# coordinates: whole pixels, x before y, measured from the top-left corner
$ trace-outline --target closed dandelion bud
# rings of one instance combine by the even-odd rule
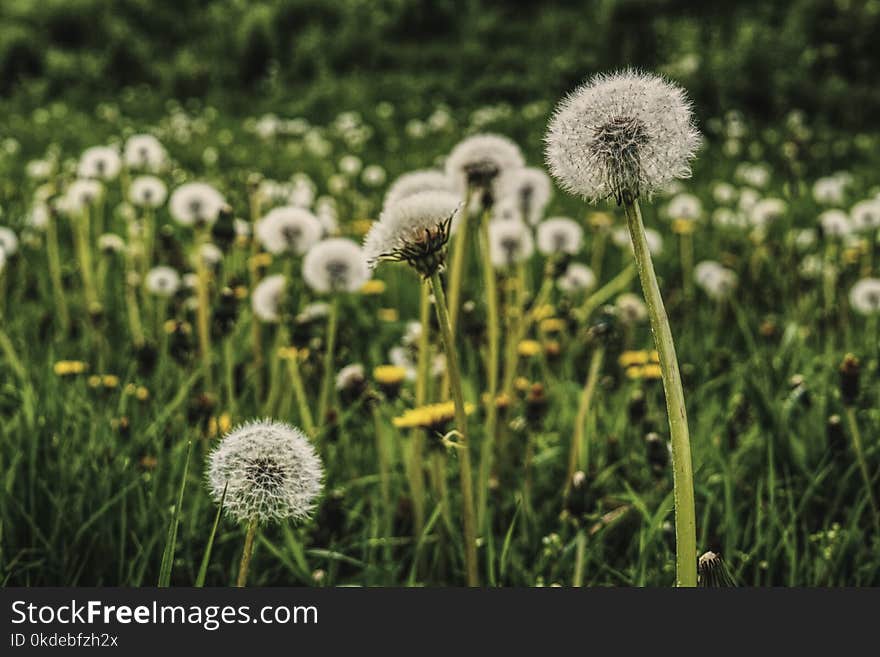
[[[848,443],[844,431],[840,415],[834,414],[828,418],[826,425],[826,435],[829,448],[834,455],[840,455],[846,452]]]
[[[544,386],[540,383],[533,383],[526,396],[526,406],[525,410],[526,418],[530,425],[535,426],[540,425],[546,415],[548,403]]]
[[[211,228],[211,233],[214,243],[224,251],[234,242],[236,236],[234,212],[230,205],[224,204],[219,210],[217,220]]]
[[[583,471],[578,471],[573,474],[565,501],[565,509],[572,518],[578,521],[582,520],[585,515],[592,513],[595,509],[596,502],[589,484],[586,475]]]
[[[859,383],[860,365],[858,359],[852,354],[848,352],[845,356],[839,369],[840,379],[840,390],[843,403],[847,406],[854,406],[859,396]]]
[[[709,551],[699,557],[698,564],[698,587],[711,588],[736,587],[736,583],[726,566],[720,554]]]
[[[636,389],[631,394],[628,405],[628,413],[630,421],[635,424],[641,423],[647,415],[647,401],[644,392],[640,389]]]
[[[661,477],[664,473],[669,461],[669,448],[666,442],[656,432],[651,432],[645,436],[647,461],[653,474],[657,477]]]

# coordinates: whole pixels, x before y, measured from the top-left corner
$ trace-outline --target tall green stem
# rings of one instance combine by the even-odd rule
[[[338,321],[338,298],[335,294],[330,306],[327,329],[326,344],[326,348],[324,356],[324,368],[318,408],[317,419],[319,426],[323,426],[326,421],[326,417],[329,401],[333,376],[335,371],[334,364],[334,355]]]
[[[240,588],[245,587],[249,571],[251,559],[253,552],[255,538],[258,523],[256,516],[249,521],[244,547],[239,568],[237,579],[236,586]]]
[[[673,339],[648,246],[638,201],[634,198],[623,203],[648,312],[661,367],[671,437],[675,512],[676,552],[676,578],[678,586],[697,586],[697,560],[695,522],[695,510],[691,454],[685,401]]]
[[[875,529],[880,535],[880,515],[873,491],[872,479],[869,472],[863,449],[861,435],[858,425],[854,407],[852,406],[846,406],[846,415],[852,436],[853,446],[865,486],[874,521]]]
[[[47,227],[47,253],[50,276],[52,284],[54,301],[63,332],[66,336],[69,331],[70,325],[70,318],[66,296],[63,289],[57,229],[57,216],[53,213],[49,220]]]
[[[422,279],[420,283],[420,323],[421,329],[418,346],[417,374],[415,394],[415,403],[418,408],[427,403],[428,390],[430,336],[430,284]],[[424,524],[425,506],[424,479],[424,467],[422,461],[425,435],[423,429],[412,430],[409,460],[409,473],[410,485],[413,497],[414,517],[414,536],[419,537]]]
[[[204,385],[207,392],[211,392],[213,388],[211,343],[210,332],[209,272],[202,254],[202,247],[207,241],[207,230],[199,227],[195,254],[197,273],[197,299],[198,303],[197,316],[197,325],[201,360],[202,364]]]
[[[450,324],[445,295],[439,273],[435,271],[431,278],[432,289],[435,297],[435,307],[446,354],[447,367],[455,410],[456,427],[459,433],[458,442],[458,453],[460,460],[460,474],[463,508],[463,516],[467,581],[468,586],[479,586],[477,567],[475,523],[472,474],[469,447],[467,436],[467,418],[456,346]]]
[[[500,355],[500,330],[496,273],[490,257],[488,229],[489,218],[487,212],[482,219],[480,227],[480,252],[482,263],[487,304],[488,352],[486,365],[487,371],[487,390],[488,402],[485,429],[480,446],[479,481],[477,516],[477,526],[482,530],[487,508],[488,486],[497,419],[498,374]]]
[[[604,356],[604,347],[599,346],[592,353],[588,374],[580,399],[576,417],[570,452],[565,488],[565,494],[569,491],[574,473],[585,465],[585,457],[589,451],[584,439],[585,433],[585,427],[602,364]]]

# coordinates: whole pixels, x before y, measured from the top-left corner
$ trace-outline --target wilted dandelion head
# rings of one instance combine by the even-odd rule
[[[530,230],[524,223],[516,221],[502,221],[494,220],[489,223],[488,230],[488,235],[490,258],[494,267],[499,268],[510,267],[531,257],[534,251],[534,241]]]
[[[383,210],[379,220],[373,224],[364,241],[364,252],[369,266],[374,269],[381,260],[406,262],[422,275],[428,277],[441,268],[445,260],[448,239],[461,208],[461,203],[457,195],[440,191],[424,191],[406,197]]]
[[[267,420],[258,420],[239,425],[227,434],[211,454],[207,477],[211,495],[219,503],[225,493],[224,507],[229,515],[239,521],[257,520],[263,522],[304,519],[309,516],[322,489],[323,469],[320,459],[311,443],[299,429],[283,423]]]
[[[68,213],[77,213],[93,205],[104,194],[104,187],[100,181],[90,179],[82,178],[74,181],[70,184],[61,200],[60,209]]]
[[[157,208],[164,204],[167,196],[167,188],[164,182],[155,176],[144,175],[133,178],[129,190],[129,199],[132,204],[141,207]]]
[[[559,103],[548,126],[545,152],[550,172],[564,189],[592,201],[613,198],[619,203],[661,190],[674,179],[690,177],[690,164],[700,143],[700,134],[694,126],[690,102],[681,88],[659,77],[631,70],[607,75],[597,75],[578,88]]]
[[[721,300],[728,297],[736,287],[738,280],[735,272],[714,261],[702,261],[695,266],[694,275],[697,285],[702,288],[712,300]]]
[[[536,234],[538,251],[544,255],[565,254],[574,255],[580,250],[583,238],[583,230],[577,222],[567,217],[552,217],[538,224]]]
[[[137,134],[129,137],[124,146],[123,157],[126,164],[130,169],[157,172],[166,164],[167,154],[165,149],[155,136],[148,134]]]
[[[563,274],[556,280],[556,284],[559,289],[569,294],[589,290],[595,287],[597,280],[595,274],[591,268],[581,263],[570,263]]]
[[[286,285],[285,277],[279,273],[265,278],[256,285],[251,296],[251,304],[254,315],[261,321],[269,323],[275,323],[280,321],[280,309],[284,296]]]
[[[95,146],[84,151],[77,166],[77,175],[83,178],[110,180],[114,179],[119,173],[121,166],[121,159],[116,149],[108,146]]]
[[[269,253],[278,254],[286,252],[302,255],[320,240],[323,232],[323,228],[318,218],[308,210],[293,206],[285,206],[273,209],[269,212],[257,223],[255,233],[258,241]]]
[[[225,203],[224,198],[217,189],[206,183],[194,182],[184,184],[174,190],[169,201],[169,209],[172,216],[181,225],[190,226],[198,224],[213,224],[217,219],[219,211]]]
[[[432,169],[425,169],[406,173],[398,177],[391,185],[386,192],[383,203],[383,209],[388,209],[405,198],[427,191],[445,192],[449,194],[456,194],[454,180],[443,171]]]
[[[522,168],[525,162],[519,147],[507,137],[490,133],[484,133],[471,136],[458,143],[448,155],[445,165],[446,173],[452,180],[456,190],[462,195],[471,190],[479,189],[485,191],[489,190],[499,178],[503,174],[510,170]]]
[[[164,297],[171,297],[180,289],[181,280],[179,273],[171,267],[165,266],[159,266],[153,268],[147,272],[144,283],[148,292],[157,296]]]
[[[330,238],[317,243],[307,253],[303,262],[303,277],[308,286],[318,293],[357,292],[369,278],[369,271],[363,250],[357,243],[345,238]]]
[[[497,183],[500,199],[511,202],[520,212],[522,219],[535,226],[541,219],[544,211],[552,195],[552,183],[547,173],[541,169],[533,167],[523,167],[505,170]]]
[[[19,240],[15,232],[11,229],[4,226],[0,226],[0,251],[7,257],[14,255],[18,249]]]
[[[860,314],[865,315],[873,315],[880,314],[880,278],[863,278],[856,282],[851,289],[849,297],[850,304],[853,309]]]

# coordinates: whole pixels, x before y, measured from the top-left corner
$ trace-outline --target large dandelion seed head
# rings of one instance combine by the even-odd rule
[[[121,159],[116,149],[108,146],[97,146],[88,149],[82,153],[77,169],[77,175],[83,178],[110,180],[116,178],[121,168]]]
[[[191,226],[198,224],[206,224],[211,225],[216,222],[220,210],[225,204],[225,199],[219,191],[207,183],[195,182],[184,184],[174,190],[169,200],[169,209],[172,216],[180,225]]]
[[[267,251],[276,255],[287,252],[302,255],[320,240],[323,230],[320,220],[308,210],[293,206],[282,206],[269,211],[257,224],[255,233],[259,242]]]
[[[849,297],[850,304],[853,309],[860,314],[865,315],[873,315],[880,314],[880,278],[863,278],[855,283],[851,289]]]
[[[171,267],[165,266],[157,266],[147,272],[144,283],[148,292],[157,296],[164,297],[170,297],[177,293],[181,284],[181,278],[178,272]]]
[[[537,224],[541,219],[545,209],[552,196],[552,184],[549,175],[541,169],[533,167],[522,167],[505,170],[501,176],[497,185],[500,201],[508,202],[515,206],[521,214],[522,218],[531,225]]]
[[[537,245],[539,252],[545,255],[552,255],[563,254],[574,255],[580,250],[583,238],[583,230],[577,222],[567,217],[552,217],[538,224],[536,234]]]
[[[549,124],[545,142],[545,155],[551,174],[564,189],[592,201],[614,198],[618,203],[660,191],[674,180],[691,176],[690,164],[700,143],[700,135],[693,122],[691,104],[681,88],[657,76],[630,70],[608,75],[597,75],[571,93],[559,103]]]
[[[383,209],[388,209],[405,198],[422,192],[431,191],[445,192],[451,194],[457,193],[453,179],[443,171],[432,169],[424,169],[406,173],[398,177],[391,185],[386,192],[383,203]]]
[[[369,271],[363,250],[357,243],[345,238],[330,238],[317,243],[307,253],[303,262],[303,277],[308,286],[319,293],[357,292],[369,278]]]
[[[491,190],[500,176],[510,170],[522,168],[525,162],[519,147],[507,137],[490,133],[483,133],[466,138],[457,144],[450,153],[445,164],[446,173],[452,180],[456,190],[463,196],[470,190],[481,189],[484,193]]]
[[[531,257],[534,251],[534,241],[530,230],[524,223],[517,221],[504,221],[494,220],[489,223],[488,232],[490,259],[494,267],[499,268],[510,267]]]
[[[167,161],[167,154],[165,149],[157,138],[149,134],[138,134],[130,136],[124,145],[123,156],[125,163],[130,169],[154,172],[161,170]]]
[[[364,253],[370,267],[374,269],[381,260],[406,262],[422,275],[428,278],[441,267],[445,261],[447,241],[461,209],[460,197],[455,194],[441,191],[424,191],[404,198],[385,209],[377,222],[373,224],[364,241]]]
[[[262,322],[271,323],[276,323],[280,321],[281,315],[280,310],[284,297],[286,286],[286,281],[284,275],[276,274],[265,278],[256,285],[251,295],[251,303],[254,316]]]
[[[167,188],[164,182],[155,176],[145,175],[135,177],[132,181],[129,188],[129,201],[136,206],[141,207],[157,208],[164,204],[167,196]]]
[[[236,520],[245,522],[256,519],[260,522],[299,520],[309,516],[322,489],[323,469],[320,459],[311,443],[299,429],[283,423],[267,420],[257,420],[240,425],[227,434],[210,456],[207,479],[211,494],[218,504],[223,498],[226,512]]]

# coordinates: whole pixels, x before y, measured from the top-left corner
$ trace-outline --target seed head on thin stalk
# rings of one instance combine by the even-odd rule
[[[544,170],[534,167],[522,167],[508,169],[502,173],[497,185],[500,199],[513,205],[518,211],[522,219],[531,225],[536,225],[541,219],[545,209],[552,195],[552,184],[550,178]]]
[[[121,167],[121,159],[116,149],[108,146],[97,146],[89,148],[83,152],[77,167],[77,175],[83,178],[88,178],[106,180],[112,180],[118,175]]]
[[[495,188],[500,176],[509,171],[522,168],[525,162],[519,147],[507,137],[490,133],[472,135],[458,143],[449,154],[445,164],[446,173],[453,181],[456,190],[462,195],[469,191],[480,190],[484,196],[481,202],[484,206],[489,206],[498,192]]]
[[[287,252],[302,255],[321,239],[323,228],[320,220],[308,210],[293,206],[285,206],[272,209],[257,223],[255,232],[257,240],[268,252],[276,255]]]
[[[191,226],[199,224],[212,224],[216,221],[219,211],[225,204],[225,200],[221,193],[207,183],[194,182],[184,184],[174,190],[169,200],[169,208],[171,216],[180,224],[186,226]]]
[[[523,223],[518,221],[492,220],[488,227],[488,236],[490,260],[493,267],[498,268],[511,267],[530,258],[534,251],[534,242],[530,229]]]
[[[849,299],[851,307],[858,313],[865,316],[876,315],[880,315],[880,278],[863,278],[856,282],[850,290]]]
[[[537,245],[539,252],[545,255],[576,255],[581,248],[583,239],[583,230],[577,222],[567,217],[552,217],[538,224],[536,234]]]
[[[128,197],[130,202],[138,207],[147,208],[156,208],[163,205],[167,197],[167,188],[164,182],[155,176],[147,175],[142,175],[133,179],[129,188]]]
[[[271,323],[278,323],[281,318],[281,307],[283,302],[286,284],[285,276],[279,273],[265,278],[255,287],[251,296],[251,303],[254,316],[262,322]]]
[[[130,169],[156,172],[160,170],[166,165],[168,157],[165,148],[157,138],[149,134],[135,134],[128,138],[123,149],[123,158],[126,164]]]
[[[369,278],[369,271],[363,251],[359,245],[347,238],[330,238],[315,244],[308,252],[303,262],[303,278],[308,286],[318,293],[357,292]]]

